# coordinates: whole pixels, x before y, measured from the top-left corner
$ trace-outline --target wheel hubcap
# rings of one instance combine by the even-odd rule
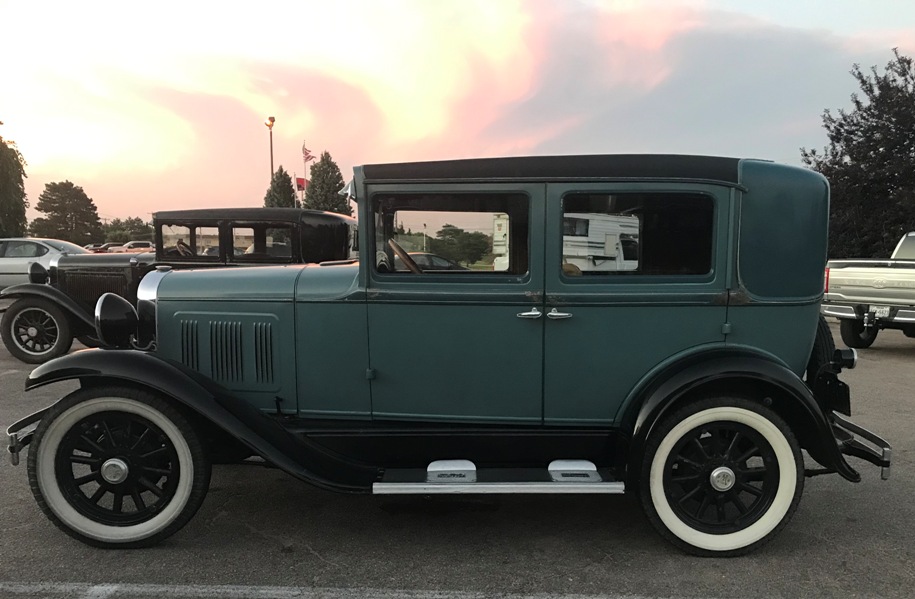
[[[27,331],[27,335],[31,338],[35,338],[38,334],[39,330],[35,327],[28,327]]]
[[[128,466],[122,459],[113,458],[104,462],[101,468],[101,475],[104,480],[112,484],[119,484],[126,480],[129,474],[129,470]]]
[[[736,481],[736,478],[733,471],[729,468],[725,467],[718,467],[711,472],[710,479],[710,483],[715,490],[722,492],[730,490],[734,485]]]

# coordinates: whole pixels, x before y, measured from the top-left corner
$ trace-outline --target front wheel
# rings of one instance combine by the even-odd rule
[[[798,443],[785,422],[773,411],[757,402],[743,398],[713,397],[689,404],[661,422],[649,438],[643,462],[640,489],[643,506],[650,521],[661,535],[685,551],[696,555],[726,557],[745,554],[768,542],[790,519],[797,508],[803,489],[803,461]]]
[[[69,535],[89,545],[105,548],[126,548],[150,546],[166,538],[181,528],[200,507],[208,489],[211,467],[197,434],[182,414],[160,397],[145,391],[119,387],[98,387],[78,390],[53,406],[37,428],[28,456],[28,472],[31,489],[41,509],[55,525]]]
[[[855,319],[840,319],[840,332],[843,342],[850,348],[862,349],[870,347],[876,339],[879,331],[876,327],[865,327],[862,321]]]
[[[0,321],[0,337],[10,353],[20,361],[33,364],[42,363],[68,352],[73,342],[70,324],[66,315],[57,305],[45,299],[26,297],[18,300],[9,307]]]

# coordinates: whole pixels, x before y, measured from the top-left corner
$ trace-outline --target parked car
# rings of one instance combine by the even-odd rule
[[[144,275],[159,266],[180,269],[298,263],[354,258],[355,220],[350,217],[326,212],[283,208],[228,208],[222,209],[163,211],[153,215],[156,238],[155,253],[111,253],[70,256],[51,262],[49,272],[36,273],[33,283],[14,286],[0,292],[0,297],[16,299],[0,320],[0,337],[11,354],[23,362],[40,363],[66,353],[76,337],[85,345],[94,346],[94,308],[99,297],[106,292],[116,293],[135,303],[138,284]],[[240,243],[251,244],[251,252],[239,255],[232,248]]]
[[[98,245],[96,248],[89,250],[93,253],[108,253],[113,249],[121,246],[121,243],[110,242]]]
[[[90,252],[95,252],[101,249],[103,245],[106,245],[103,243],[90,243],[85,245],[84,244],[83,248]]]
[[[866,348],[871,346],[882,329],[899,329],[908,337],[915,338],[915,231],[902,236],[889,260],[845,259],[830,260],[827,264],[827,286],[822,307],[823,314],[839,318],[841,336],[844,343],[850,348]]]
[[[108,249],[109,253],[139,253],[153,251],[156,249],[152,241],[131,241],[119,246],[115,246]]]
[[[359,205],[360,247],[371,249],[362,262],[195,271],[157,270],[140,281],[137,310],[118,295],[104,295],[96,306],[98,336],[114,349],[80,351],[40,366],[26,380],[27,391],[56,381],[79,380],[80,389],[8,428],[13,462],[27,444],[29,480],[40,508],[64,533],[101,548],[155,545],[185,525],[205,499],[213,461],[254,455],[304,481],[335,492],[384,494],[537,493],[631,493],[640,497],[648,518],[663,537],[692,554],[722,556],[746,553],[769,541],[796,512],[806,476],[831,472],[857,483],[861,477],[844,456],[859,458],[890,473],[890,448],[884,440],[850,421],[850,392],[837,375],[855,362],[853,350],[832,351],[829,329],[819,315],[827,248],[828,183],[815,172],[756,160],[683,156],[560,156],[358,166],[350,188]],[[507,230],[503,267],[486,270],[423,271],[405,247],[424,222],[471,223],[481,231],[498,214]],[[633,268],[566,271],[563,255],[564,215],[629,215],[638,219],[638,251]],[[401,258],[408,272],[379,268],[378,253]]]
[[[455,262],[443,257],[429,253],[419,252],[409,252],[410,256],[417,266],[424,271],[455,271],[470,270]],[[408,270],[401,259],[395,255],[394,260],[394,269],[400,271],[404,271]]]
[[[65,254],[87,254],[87,250],[67,241],[39,238],[5,238],[0,240],[0,290],[15,285],[28,282],[29,265],[36,262],[47,268],[54,259]]]

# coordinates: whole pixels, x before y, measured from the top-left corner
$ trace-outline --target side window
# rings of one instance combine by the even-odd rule
[[[160,225],[163,245],[164,255],[170,259],[179,260],[219,260],[219,233],[217,227],[204,226],[189,224]]]
[[[704,275],[711,271],[714,223],[714,200],[705,194],[653,192],[609,194],[571,193],[563,198],[562,274],[567,277],[628,274],[649,275]]]
[[[292,247],[293,229],[291,225],[280,225],[257,223],[236,223],[231,226],[234,258],[239,261],[257,261],[278,262],[289,261],[293,258]]]
[[[32,242],[24,241],[10,241],[7,245],[5,253],[5,257],[29,258],[34,257],[39,257],[47,253],[48,249],[41,245]]]
[[[375,224],[373,249],[375,270],[379,273],[420,274],[470,274],[482,276],[497,274],[525,274],[529,267],[529,197],[516,193],[488,194],[447,194],[379,194],[372,198]]]

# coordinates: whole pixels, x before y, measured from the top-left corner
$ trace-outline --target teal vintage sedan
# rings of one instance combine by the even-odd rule
[[[97,334],[110,348],[83,351],[48,362],[29,374],[26,389],[75,378],[81,389],[8,428],[13,461],[28,444],[28,479],[41,510],[64,532],[92,546],[123,547],[149,546],[178,531],[199,508],[207,492],[212,465],[255,456],[312,485],[337,492],[389,494],[590,493],[638,495],[653,526],[677,547],[697,555],[723,556],[746,553],[769,541],[796,512],[806,476],[833,472],[854,483],[861,478],[845,456],[871,463],[890,475],[890,448],[884,440],[850,421],[850,392],[837,375],[856,361],[853,350],[836,351],[819,310],[823,290],[829,208],[829,183],[812,171],[757,160],[675,155],[599,155],[506,158],[357,166],[347,193],[359,203],[359,260],[225,270],[173,271],[163,267],[142,279],[137,308],[110,294],[96,305]],[[474,266],[459,270],[427,269],[412,257],[426,251]]]

